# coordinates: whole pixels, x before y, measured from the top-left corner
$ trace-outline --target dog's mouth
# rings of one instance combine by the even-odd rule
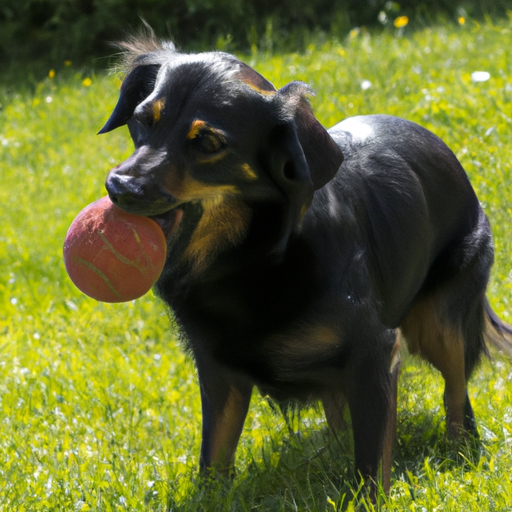
[[[183,209],[179,208],[174,208],[164,213],[152,216],[149,217],[157,222],[162,230],[166,239],[169,243],[171,236],[175,233],[178,228],[183,217]]]

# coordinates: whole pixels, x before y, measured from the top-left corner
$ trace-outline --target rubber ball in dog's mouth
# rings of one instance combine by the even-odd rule
[[[75,286],[88,296],[103,302],[124,302],[138,298],[148,292],[158,279],[165,265],[167,248],[166,237],[160,225],[151,218],[128,213],[115,206],[107,196],[85,207],[77,216],[68,230],[63,249],[64,259],[67,272]],[[182,217],[178,214],[171,229],[175,231]]]

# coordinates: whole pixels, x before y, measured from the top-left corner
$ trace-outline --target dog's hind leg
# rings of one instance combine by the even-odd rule
[[[201,395],[203,420],[200,465],[201,470],[208,472],[213,469],[216,473],[227,474],[233,469],[236,448],[240,437],[248,410],[253,385],[231,374],[226,369],[220,367],[212,361],[196,360],[197,364]]]
[[[475,251],[473,259],[452,273],[453,277],[431,290],[420,295],[401,324],[401,330],[406,340],[411,353],[420,355],[440,371],[445,381],[444,401],[446,410],[447,428],[449,436],[456,437],[463,431],[469,432],[476,437],[478,436],[474,415],[467,393],[467,383],[482,354],[487,353],[484,339],[485,325],[485,291],[492,259],[492,247],[488,241],[483,240],[479,251]]]
[[[429,299],[423,299],[416,304],[402,323],[401,330],[406,339],[410,352],[419,355],[428,361],[440,371],[445,381],[444,399],[448,432],[451,437],[457,437],[461,429],[468,427],[472,433],[476,433],[473,416],[466,389],[466,378],[463,336],[461,330],[446,324],[440,316],[436,299],[434,297]],[[466,419],[466,414],[470,415]]]

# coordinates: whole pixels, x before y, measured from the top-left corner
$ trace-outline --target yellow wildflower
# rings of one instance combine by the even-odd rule
[[[351,30],[349,34],[350,39],[353,39],[359,35],[360,31],[361,30],[357,27]]]
[[[408,24],[409,20],[408,16],[398,16],[394,21],[394,25],[396,28],[400,28],[404,27]]]
[[[55,77],[56,73],[54,69],[51,69],[48,74],[49,78],[52,79]]]
[[[88,87],[92,84],[92,82],[91,78],[88,77],[84,79],[82,83],[83,86]]]

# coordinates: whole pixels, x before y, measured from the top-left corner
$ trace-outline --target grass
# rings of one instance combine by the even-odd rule
[[[307,410],[285,422],[263,397],[255,394],[237,455],[238,474],[231,486],[221,482],[200,486],[196,474],[200,436],[199,392],[192,363],[183,355],[164,306],[150,294],[134,302],[116,305],[100,304],[80,294],[66,276],[60,251],[68,225],[82,207],[105,194],[103,183],[109,169],[132,152],[125,129],[100,137],[95,136],[116,101],[118,79],[102,74],[85,76],[70,69],[18,93],[0,91],[0,209],[2,222],[0,242],[0,511],[295,511],[374,510],[349,484],[352,461],[350,437],[329,435],[318,409]],[[353,31],[346,41],[323,41],[303,54],[269,55],[256,53],[244,58],[279,87],[296,78],[311,83],[317,94],[313,101],[318,117],[327,127],[350,115],[372,113],[394,114],[419,122],[446,140],[462,161],[492,222],[496,245],[496,261],[488,297],[503,319],[512,321],[512,193],[512,61],[507,50],[512,46],[512,32],[507,23],[479,25],[468,21],[463,26],[442,26],[411,34]],[[400,383],[397,443],[391,496],[380,501],[381,509],[401,511],[510,511],[512,492],[509,473],[512,462],[512,363],[495,353],[476,372],[469,388],[483,441],[476,450],[452,447],[445,440],[441,378],[423,363],[407,358]],[[472,82],[473,71],[488,71],[491,77],[485,82]]]

